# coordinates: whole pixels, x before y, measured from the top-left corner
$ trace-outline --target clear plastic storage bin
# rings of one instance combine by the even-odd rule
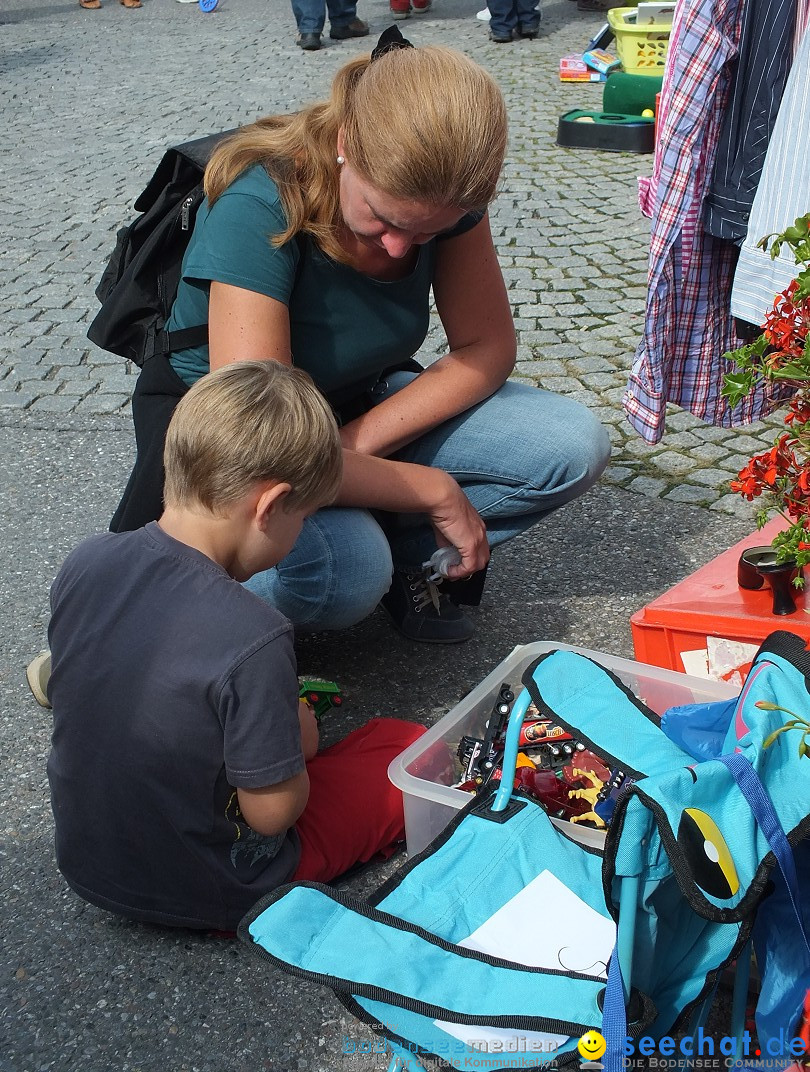
[[[614,673],[659,716],[671,706],[695,702],[709,702],[733,697],[738,690],[727,684],[694,677],[590,650],[555,642],[543,641],[517,647],[494,670],[445,716],[389,765],[388,776],[403,793],[408,855],[412,855],[420,851],[446,826],[456,812],[471,800],[470,794],[451,788],[458,768],[453,762],[459,741],[463,735],[482,736],[502,683],[509,682],[517,695],[524,670],[540,655],[555,649],[575,651],[595,660]],[[597,845],[603,843],[603,833],[564,822],[563,826],[583,841]]]

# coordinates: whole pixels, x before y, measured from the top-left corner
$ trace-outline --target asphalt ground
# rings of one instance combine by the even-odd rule
[[[274,971],[235,942],[129,924],[82,903],[68,890],[55,867],[45,768],[51,720],[28,693],[23,668],[45,641],[48,587],[65,554],[81,537],[105,528],[132,463],[133,440],[127,402],[135,379],[123,362],[90,346],[83,335],[96,305],[92,292],[115,234],[167,145],[320,97],[338,65],[369,42],[329,42],[320,53],[304,54],[294,47],[294,22],[285,0],[222,0],[214,14],[168,0],[148,0],[135,12],[108,0],[101,11],[82,11],[74,1],[4,0],[0,9],[0,179],[0,327],[0,539],[6,563],[0,575],[0,765],[3,780],[0,984],[0,1069],[147,1072],[385,1069],[386,1058],[356,1052],[375,1043],[328,992]],[[347,633],[300,640],[300,671],[339,679],[347,701],[328,732],[337,736],[380,712],[432,724],[519,643],[553,639],[631,657],[630,613],[746,533],[752,525],[748,507],[729,496],[724,483],[751,451],[769,446],[773,433],[767,424],[736,432],[706,427],[674,410],[666,438],[656,449],[642,445],[623,420],[619,402],[643,317],[647,225],[635,207],[636,176],[649,171],[650,157],[563,150],[553,144],[558,116],[573,107],[600,108],[601,87],[561,85],[555,76],[559,56],[581,50],[603,21],[565,0],[545,3],[541,36],[507,46],[491,44],[470,0],[437,0],[434,12],[401,25],[415,44],[434,42],[461,48],[488,67],[503,86],[511,117],[510,151],[501,195],[493,208],[493,224],[514,308],[521,352],[516,376],[575,395],[596,409],[614,439],[614,462],[601,486],[495,556],[474,639],[450,650],[411,645],[391,629],[381,612]],[[384,0],[361,0],[360,13],[378,34],[389,22]],[[396,866],[396,860],[351,880],[356,892],[372,889]],[[428,361],[442,346],[436,325],[421,354]]]

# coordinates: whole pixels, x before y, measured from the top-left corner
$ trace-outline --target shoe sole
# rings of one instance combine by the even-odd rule
[[[51,705],[47,695],[47,684],[50,678],[51,656],[49,651],[43,651],[38,654],[26,668],[26,676],[29,687],[36,700],[43,708],[50,709]]]
[[[410,17],[410,11],[406,12],[397,12],[391,11],[390,16],[393,20],[398,21],[404,20]]]

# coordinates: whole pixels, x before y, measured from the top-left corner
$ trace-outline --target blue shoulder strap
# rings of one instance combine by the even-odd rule
[[[750,761],[740,753],[736,752],[717,757],[728,769],[749,806],[780,867],[799,926],[800,932],[809,953],[810,945],[799,905],[800,901],[797,874],[792,850],[770,797]]]

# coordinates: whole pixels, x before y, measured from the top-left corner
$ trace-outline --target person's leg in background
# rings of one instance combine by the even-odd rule
[[[497,43],[506,43],[511,41],[518,24],[517,10],[515,0],[488,0],[487,4],[491,16],[489,24],[490,28],[489,35],[491,40]]]
[[[337,40],[344,40],[350,38],[367,36],[369,32],[368,24],[357,17],[357,7],[356,0],[326,0],[330,23],[330,38]]]
[[[348,628],[368,616],[375,608],[391,584],[392,564],[388,542],[379,525],[367,511],[348,508],[326,508],[306,519],[293,551],[272,569],[255,575],[244,586],[275,607],[291,621],[296,629],[307,632]]]
[[[516,4],[519,36],[525,38],[534,38],[538,35],[541,19],[541,12],[538,0],[516,0]]]
[[[312,51],[320,49],[321,45],[320,41],[324,26],[326,10],[325,0],[292,0],[292,8],[299,34],[297,41],[298,46],[307,51]]]
[[[402,795],[387,777],[389,763],[425,732],[425,727],[401,719],[374,719],[307,763],[311,794],[304,812],[296,824],[301,844],[301,858],[294,877],[296,881],[331,881],[358,863],[365,863],[379,853],[390,854],[405,837]]]

